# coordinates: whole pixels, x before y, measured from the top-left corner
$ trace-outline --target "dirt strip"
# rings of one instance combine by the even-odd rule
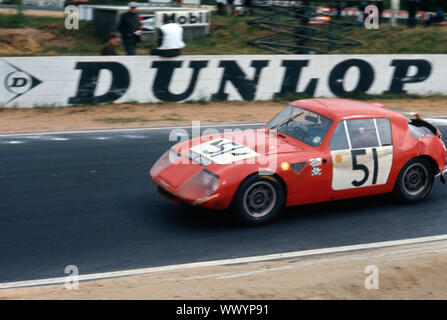
[[[150,274],[89,282],[80,282],[78,290],[67,290],[63,285],[28,288],[0,290],[0,299],[447,299],[447,240],[423,244],[400,246],[395,247],[321,256],[227,266],[212,267],[154,273]],[[365,283],[372,284],[367,278],[373,275],[364,271],[367,266],[376,266],[378,271],[378,289],[365,289]]]
[[[65,12],[61,11],[39,10],[27,9],[22,10],[22,11],[24,15],[41,17],[45,16],[46,17],[65,17]],[[5,14],[12,15],[17,14],[18,10],[17,9],[1,8],[0,9],[0,14]]]
[[[191,125],[191,121],[200,121],[204,124],[217,123],[229,123],[264,122],[270,119],[287,105],[287,102],[205,102],[203,103],[171,103],[149,104],[115,104],[90,106],[60,107],[46,107],[26,109],[16,108],[0,108],[0,133],[38,132],[94,129],[129,128],[139,127]],[[447,99],[377,100],[387,106],[394,109],[420,112],[422,116],[447,114]]]

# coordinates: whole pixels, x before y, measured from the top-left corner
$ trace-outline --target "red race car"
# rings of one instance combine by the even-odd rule
[[[211,209],[230,209],[243,222],[250,225],[265,224],[277,217],[284,206],[292,206],[393,192],[397,199],[403,202],[414,202],[425,198],[432,188],[435,176],[440,175],[443,182],[446,169],[446,149],[437,128],[417,117],[412,119],[402,114],[386,109],[383,105],[339,99],[307,99],[293,102],[271,120],[267,125],[260,129],[221,133],[198,137],[176,144],[157,161],[150,171],[151,178],[159,187],[159,191],[175,202],[184,202]]]

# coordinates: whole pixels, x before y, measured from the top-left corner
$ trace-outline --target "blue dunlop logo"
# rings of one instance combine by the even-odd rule
[[[25,71],[4,60],[2,60],[14,69],[14,71],[8,73],[4,79],[4,85],[7,91],[13,94],[13,97],[4,104],[7,104],[33,89],[35,87],[42,83],[42,81]]]

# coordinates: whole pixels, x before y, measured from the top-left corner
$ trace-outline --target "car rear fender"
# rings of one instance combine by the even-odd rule
[[[425,159],[431,164],[433,169],[434,169],[435,175],[436,176],[440,176],[440,178],[443,184],[447,183],[446,182],[445,176],[445,172],[446,168],[438,164],[436,160],[432,157],[426,154],[422,155],[419,157]]]
[[[443,141],[437,137],[432,137],[430,138],[418,138],[418,157],[426,159],[432,166],[436,176],[440,175],[441,181],[445,184],[446,181],[444,172],[446,169],[446,151]]]
[[[434,167],[436,173],[440,172],[441,174],[444,170],[446,165],[446,150],[443,142],[440,138],[436,137],[427,137],[423,138],[418,138],[418,156],[429,158]]]

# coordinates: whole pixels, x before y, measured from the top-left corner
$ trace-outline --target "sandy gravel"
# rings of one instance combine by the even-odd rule
[[[66,39],[62,39],[47,31],[26,27],[28,28],[0,28],[0,56],[16,55],[21,54],[31,54],[43,50],[44,46],[52,45],[53,46],[61,46],[68,47],[73,45]]]
[[[103,105],[79,107],[55,108],[14,109],[0,109],[0,133],[23,132],[34,132],[91,129],[124,128],[143,127],[173,125],[171,126],[186,125],[191,125],[191,121],[200,121],[204,123],[236,123],[266,121],[284,108],[285,103],[265,102],[239,102],[229,103],[192,104],[186,103],[182,104],[176,103],[149,104],[135,105],[128,104],[118,105]]]
[[[29,288],[0,290],[0,299],[447,299],[447,241],[403,246],[313,257],[228,266],[201,268],[178,271],[162,272],[144,275],[89,282],[80,282],[78,290],[68,290],[63,286],[53,286]],[[365,266],[373,265],[378,268],[378,289],[365,289]]]
[[[0,109],[0,133],[58,131],[69,130],[127,128],[174,125],[191,125],[191,121],[201,121],[201,123],[229,123],[264,122],[270,119],[285,107],[286,102],[211,102],[202,104],[198,103],[193,104],[187,103],[136,104],[104,105],[60,108],[35,108],[31,109],[7,108]],[[388,100],[380,100],[376,101],[395,109],[417,111],[423,115],[447,115],[447,99]]]

